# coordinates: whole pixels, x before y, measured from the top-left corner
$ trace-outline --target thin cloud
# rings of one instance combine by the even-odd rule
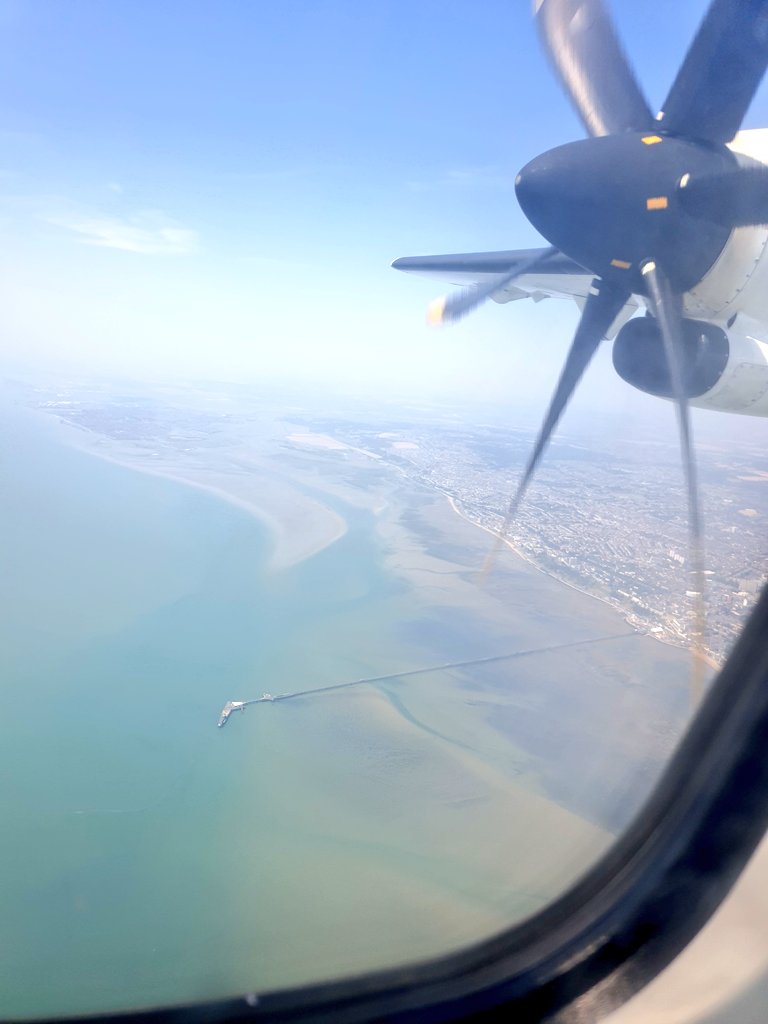
[[[79,212],[74,212],[45,217],[48,223],[75,233],[83,244],[149,255],[179,255],[194,252],[198,247],[198,234],[194,231],[183,227],[156,211],[151,211],[124,218]]]
[[[117,213],[100,207],[80,204],[60,195],[50,194],[28,194],[0,193],[0,212],[6,220],[15,219],[22,223],[31,219],[72,233],[80,244],[148,255],[180,255],[195,252],[199,247],[199,237],[197,232],[183,226],[159,210],[149,209],[126,213]],[[114,183],[115,187],[107,186],[115,197],[110,206],[120,201],[119,183]],[[0,182],[4,173],[0,169]]]

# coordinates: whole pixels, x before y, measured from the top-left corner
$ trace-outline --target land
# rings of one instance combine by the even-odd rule
[[[160,387],[140,392],[78,381],[26,388],[26,400],[57,417],[71,430],[73,442],[99,455],[212,491],[248,509],[270,526],[274,539],[272,565],[277,571],[314,555],[344,535],[344,519],[333,509],[330,465],[352,472],[357,465],[398,474],[443,496],[457,514],[491,534],[498,534],[532,439],[532,431],[482,422],[459,422],[428,410],[360,408],[352,413],[318,409],[304,401],[285,402],[233,385]],[[619,610],[631,626],[674,645],[690,646],[696,629],[690,592],[698,585],[689,568],[687,511],[675,438],[635,440],[558,434],[506,539],[512,550],[538,568]],[[758,449],[722,443],[698,448],[706,530],[706,633],[702,652],[714,666],[722,662],[747,617],[768,570],[765,518],[768,513],[768,474],[759,468]],[[366,494],[336,485],[336,495],[365,506]]]

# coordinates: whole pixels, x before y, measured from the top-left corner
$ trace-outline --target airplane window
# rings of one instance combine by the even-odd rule
[[[667,106],[673,135],[688,118],[711,163],[669,198],[643,193],[642,217],[674,212],[683,227],[665,236],[605,214],[598,245],[538,154],[590,134],[611,167],[569,149],[566,193],[607,192],[621,168],[657,159],[666,125],[645,131],[645,100],[627,85],[601,18],[593,30],[604,57],[584,95],[560,68],[582,123],[575,118],[548,66],[526,6],[487,0],[471,20],[462,5],[396,3],[368,8],[343,0],[265,5],[39,3],[0,5],[3,353],[0,359],[0,610],[1,776],[0,1018],[77,1017],[259,994],[437,958],[497,934],[547,908],[614,846],[648,799],[749,616],[767,576],[766,342],[760,160],[768,145],[760,131],[727,149],[762,75],[759,67],[729,109],[696,122],[701,85],[693,54]],[[638,2],[614,13],[649,95],[664,97],[703,11],[671,10],[664,45],[646,30],[654,13]],[[556,65],[555,21],[563,4],[544,0],[538,23]],[[431,316],[465,321],[437,333],[422,322],[433,287],[449,294]],[[676,190],[689,153],[669,146]],[[759,92],[742,127],[759,124],[766,103]],[[541,427],[564,362],[559,409]],[[691,520],[701,512],[701,559]]]

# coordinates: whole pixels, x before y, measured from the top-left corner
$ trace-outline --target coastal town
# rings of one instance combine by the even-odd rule
[[[676,645],[689,646],[695,627],[687,516],[680,458],[674,435],[664,447],[601,438],[599,450],[591,447],[581,437],[557,436],[506,537],[511,547],[539,568],[619,609],[633,627]],[[706,631],[703,653],[720,664],[739,633],[768,574],[768,537],[764,531],[768,506],[768,474],[754,467],[762,464],[758,453],[734,448],[729,452],[698,452],[704,510]],[[511,497],[532,444],[533,432],[484,428],[433,429],[418,427],[378,436],[358,425],[336,425],[334,435],[371,449],[413,477],[445,493],[458,513],[496,535],[502,528]]]
[[[226,451],[234,442],[311,453],[318,461],[373,460],[445,495],[457,513],[493,534],[499,531],[533,439],[533,431],[496,424],[454,421],[420,410],[416,416],[402,410],[396,418],[360,404],[352,413],[320,413],[297,402],[285,410],[273,401],[272,407],[235,387],[179,388],[143,397],[98,385],[71,383],[25,388],[29,403],[112,443],[131,446],[145,459],[170,458],[189,463],[200,452]],[[695,626],[685,496],[676,437],[644,440],[564,432],[557,435],[506,538],[515,551],[549,574],[616,607],[633,627],[679,646],[689,646]],[[768,573],[768,537],[764,529],[768,507],[768,479],[757,447],[724,443],[701,447],[697,453],[705,524],[706,622],[704,653],[720,664],[735,640]]]

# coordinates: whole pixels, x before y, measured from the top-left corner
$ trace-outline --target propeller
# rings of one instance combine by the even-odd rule
[[[648,284],[649,299],[661,333],[672,389],[672,395],[676,403],[681,452],[687,496],[689,543],[689,554],[691,562],[691,590],[694,595],[694,620],[693,649],[695,655],[701,655],[704,642],[705,624],[704,585],[705,581],[703,543],[696,465],[694,457],[687,392],[684,383],[685,366],[684,362],[685,344],[683,333],[681,297],[672,291],[667,276],[654,260],[647,260],[641,269]],[[703,687],[703,658],[694,657],[692,689],[695,702],[701,698]]]
[[[724,144],[730,141],[739,129],[768,64],[768,10],[764,0],[713,0],[689,49],[657,119],[658,123],[666,131],[705,141]]]
[[[591,288],[549,408],[521,479],[511,501],[502,527],[481,571],[481,579],[489,572],[505,540],[506,535],[553,432],[584,372],[608,330],[629,297],[629,292],[619,290],[596,279]]]
[[[500,275],[481,285],[474,285],[458,290],[450,295],[436,299],[428,306],[428,321],[435,326],[447,323],[453,323],[467,315],[495,294],[505,289],[516,279],[541,268],[558,250],[554,247],[550,247],[530,259],[518,265],[509,273]]]
[[[690,179],[683,178],[678,187],[678,200],[688,214],[727,227],[752,226],[768,224],[768,167],[756,163],[719,174]]]
[[[556,148],[530,162],[518,175],[515,192],[525,215],[553,247],[544,255],[483,285],[461,291],[432,306],[432,319],[455,321],[524,274],[540,270],[553,253],[562,253],[595,277],[553,398],[484,571],[489,569],[542,458],[552,434],[593,354],[631,294],[644,296],[661,336],[677,415],[689,514],[689,535],[697,608],[697,640],[703,643],[703,564],[702,533],[686,385],[686,352],[683,328],[683,295],[698,284],[715,263],[735,227],[768,223],[768,167],[734,154],[725,145],[737,132],[768,64],[768,0],[712,0],[660,112],[654,118],[619,43],[602,0],[535,0],[536,21],[549,56],[590,138]]]
[[[646,130],[654,126],[654,118],[622,50],[610,20],[600,0],[536,0],[535,7],[539,31],[548,54],[588,133],[592,136],[603,136],[629,130]]]

